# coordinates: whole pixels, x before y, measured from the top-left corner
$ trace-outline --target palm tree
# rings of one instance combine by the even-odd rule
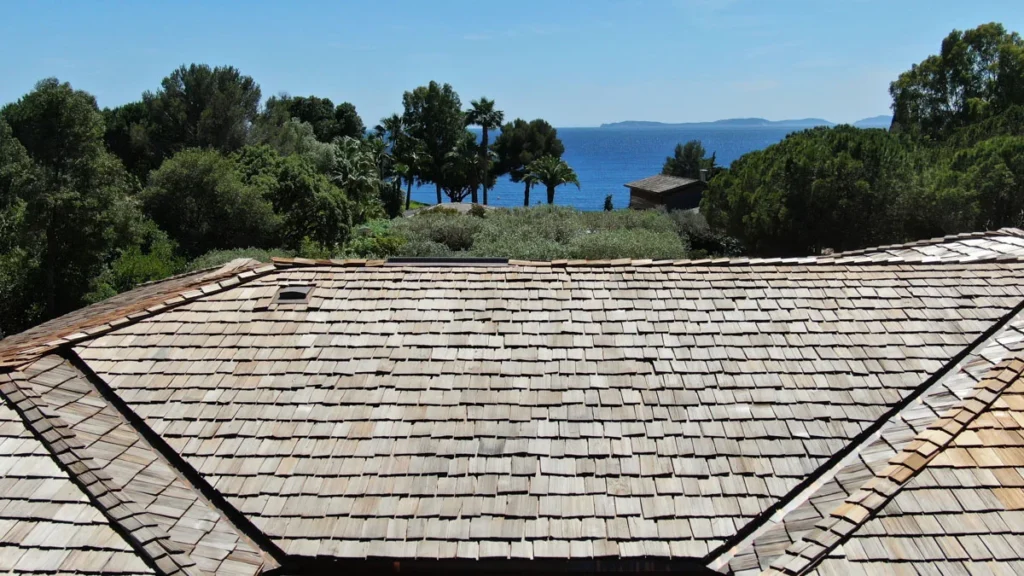
[[[394,162],[393,170],[400,180],[404,180],[406,187],[406,211],[411,207],[411,189],[418,175],[418,163],[420,162],[422,145],[408,134],[403,116],[398,114],[393,114],[382,119],[375,128],[376,132],[386,139],[390,149],[391,158]]]
[[[481,176],[480,180],[483,184],[483,204],[488,204],[488,182],[487,173],[490,160],[488,153],[489,139],[489,130],[497,128],[502,125],[504,118],[503,112],[495,109],[495,102],[482,97],[471,102],[471,107],[466,116],[468,125],[479,125],[482,129],[482,140],[480,150],[480,166]]]
[[[393,150],[398,142],[404,135],[404,129],[403,120],[401,116],[397,114],[392,115],[381,119],[380,123],[375,127],[375,131],[383,136]]]
[[[565,184],[574,184],[580,189],[580,185],[577,175],[571,167],[563,160],[554,156],[545,156],[528,164],[526,178],[527,184],[543,184],[547,190],[547,204],[553,204],[556,187]]]
[[[380,180],[379,169],[376,158],[364,146],[362,141],[347,136],[338,140],[335,145],[337,158],[331,179],[347,193],[349,197],[359,203],[373,196],[377,191]]]

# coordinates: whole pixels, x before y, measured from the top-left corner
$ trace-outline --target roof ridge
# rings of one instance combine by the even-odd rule
[[[763,574],[772,576],[805,574],[830,552],[845,541],[877,513],[913,478],[924,468],[983,412],[993,405],[1003,392],[1024,373],[1024,355],[1019,355],[1012,359],[1004,360],[991,369],[960,404],[929,425],[898,453],[889,460],[889,465],[879,471],[858,490],[851,494],[811,531],[789,547]]]
[[[245,283],[251,280],[277,271],[278,267],[273,264],[267,264],[262,266],[214,280],[217,275],[201,277],[213,281],[197,286],[189,286],[187,290],[170,292],[161,296],[168,297],[154,304],[145,301],[119,309],[113,319],[103,318],[104,322],[94,325],[84,322],[74,327],[75,331],[37,345],[27,344],[22,347],[14,346],[7,351],[0,340],[0,372],[4,369],[16,369],[62,346],[78,343],[92,339],[122,327],[159,314],[165,311]]]
[[[874,266],[923,264],[932,265],[959,265],[1024,262],[1024,256],[1014,256],[1004,255],[977,257],[943,258],[923,256],[910,258],[899,256],[880,257],[883,253],[874,252],[870,255],[818,256],[775,258],[737,258],[660,260],[642,259],[590,260],[567,260],[537,261],[509,259],[506,266],[529,268],[588,268],[621,267],[642,268],[663,267],[686,268],[697,267],[716,268],[770,266]],[[445,259],[439,258],[429,265],[422,263],[412,264],[379,259],[327,259],[285,258],[273,257],[273,264],[280,268],[310,267],[362,268],[387,266],[393,268],[447,267],[456,263],[466,268],[467,260],[459,258]],[[494,264],[480,263],[479,267],[496,268]]]
[[[0,392],[18,412],[27,428],[37,436],[50,453],[51,457],[85,493],[93,504],[146,562],[159,574],[201,576],[205,574],[184,550],[179,549],[170,538],[138,503],[123,496],[122,490],[102,468],[96,466],[92,458],[82,452],[86,447],[60,417],[35,401],[39,396],[32,388],[19,385],[18,381],[24,379],[24,374],[12,373],[0,377]]]
[[[878,253],[890,250],[904,249],[946,243],[952,241],[996,236],[1009,235],[1024,237],[1024,233],[1021,229],[1010,227],[1004,227],[994,230],[974,231],[916,240],[906,242],[865,248],[834,253],[832,257],[849,256]]]

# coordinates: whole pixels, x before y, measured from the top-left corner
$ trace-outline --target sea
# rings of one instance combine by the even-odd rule
[[[709,155],[714,151],[718,164],[726,166],[744,154],[764,148],[782,139],[795,128],[771,126],[719,126],[692,128],[667,126],[635,128],[558,128],[558,135],[566,148],[562,158],[577,172],[581,185],[579,190],[571,184],[556,189],[555,204],[572,206],[582,210],[603,210],[605,196],[611,194],[614,208],[626,208],[629,202],[629,192],[623,184],[660,173],[665,158],[672,155],[676,144],[696,139],[701,141]],[[514,207],[523,205],[524,185],[514,183],[507,177],[500,178],[489,194],[489,205]],[[413,199],[431,205],[437,200],[434,185],[413,188]],[[531,192],[531,204],[546,202],[545,189],[535,187]]]

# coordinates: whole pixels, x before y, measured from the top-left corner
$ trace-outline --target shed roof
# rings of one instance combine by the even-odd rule
[[[197,285],[197,281],[158,283],[105,306],[95,321],[87,310],[50,326],[60,333],[0,342],[0,357],[7,358],[0,431],[19,441],[0,441],[0,485],[21,483],[28,439],[47,451],[45,460],[78,487],[81,506],[120,540],[106,551],[132,557],[139,572],[248,574],[378,558],[420,562],[541,561],[545,559],[682,561],[740,574],[776,569],[797,573],[830,569],[831,562],[906,561],[899,541],[888,559],[872,544],[854,542],[903,516],[946,514],[954,499],[973,539],[997,548],[1006,563],[1024,526],[1014,520],[1015,490],[1024,483],[1015,471],[1014,377],[1024,338],[1024,247],[1016,230],[934,240],[935,253],[909,253],[907,248],[821,258],[712,261],[512,262],[498,266],[386,265],[382,262],[283,260]],[[11,503],[0,510],[0,571],[38,560],[48,566],[64,562],[75,547],[42,542],[16,526],[24,517],[63,522],[63,500],[42,489],[29,513]],[[992,411],[959,452],[942,458],[919,441],[939,427],[953,439],[978,415]],[[870,490],[895,473],[899,479],[881,499],[910,498],[891,522]],[[292,285],[313,287],[307,303],[275,302],[277,289]],[[851,529],[836,532],[832,519],[842,517]],[[961,474],[973,465],[979,470],[969,484]],[[937,479],[915,479],[934,466]],[[885,466],[912,463],[904,473]],[[923,553],[909,560],[939,562]]]
[[[642,190],[654,193],[663,193],[675,190],[679,188],[689,186],[700,182],[700,180],[659,174],[625,184],[628,188]]]

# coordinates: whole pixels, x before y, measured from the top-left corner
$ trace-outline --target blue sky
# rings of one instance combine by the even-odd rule
[[[368,125],[400,108],[402,92],[433,79],[451,83],[465,102],[483,95],[493,98],[509,117],[545,118],[557,126],[591,126],[621,120],[696,121],[759,115],[770,119],[820,117],[841,122],[889,112],[888,83],[912,64],[937,51],[942,38],[951,30],[995,20],[1024,33],[1024,2],[1017,0],[519,0],[512,2],[485,0],[328,0],[313,2],[5,2],[0,27],[0,103],[15,100],[41,78],[53,75],[95,95],[101,106],[113,106],[137,99],[180,63],[232,64],[257,80],[265,97],[281,92],[353,102]]]

